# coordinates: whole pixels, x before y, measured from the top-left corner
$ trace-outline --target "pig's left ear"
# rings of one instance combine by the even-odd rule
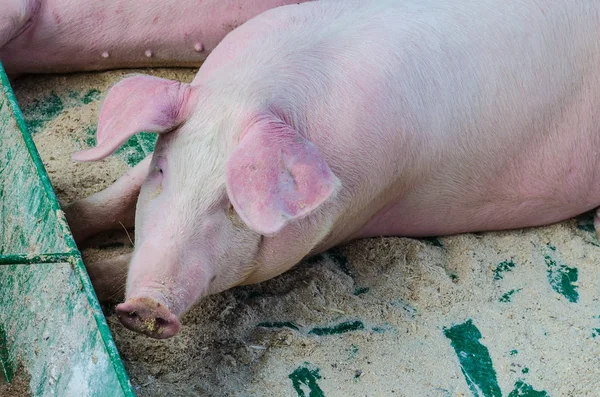
[[[188,84],[184,84],[176,81],[143,75],[137,75],[121,80],[110,89],[102,105],[99,116],[96,135],[97,145],[93,148],[75,153],[72,158],[77,161],[94,161],[102,159],[114,152],[133,135],[140,132],[149,132],[164,133],[172,130],[185,121],[192,105],[196,101],[190,100],[194,95],[194,89]]]
[[[226,184],[229,197],[235,209],[243,221],[253,230],[264,235],[271,235],[278,232],[290,221],[302,218],[312,212],[335,193],[340,183],[316,147],[304,138],[288,125],[271,117],[267,117],[251,126],[244,135],[226,164]]]

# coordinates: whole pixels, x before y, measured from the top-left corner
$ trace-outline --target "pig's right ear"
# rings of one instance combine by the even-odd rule
[[[174,129],[186,120],[191,107],[195,101],[189,99],[194,95],[194,89],[188,84],[184,84],[176,81],[143,75],[137,75],[122,80],[110,89],[102,105],[99,117],[96,136],[97,143],[96,147],[78,152],[72,155],[74,161],[94,161],[103,159],[114,152],[131,137],[137,133],[144,132],[166,133]]]

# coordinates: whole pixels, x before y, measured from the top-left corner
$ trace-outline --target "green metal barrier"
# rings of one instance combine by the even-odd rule
[[[28,131],[4,70],[0,64],[0,336],[0,365],[6,381],[11,382],[15,376],[26,376],[32,396],[135,396],[79,253],[32,139]]]

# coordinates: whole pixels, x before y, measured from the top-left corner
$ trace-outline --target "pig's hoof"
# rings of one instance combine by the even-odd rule
[[[171,313],[167,307],[151,298],[145,297],[130,299],[123,303],[117,305],[116,310],[118,318],[125,327],[129,329],[157,339],[164,339],[169,338],[177,334],[180,329],[180,323],[176,316]]]

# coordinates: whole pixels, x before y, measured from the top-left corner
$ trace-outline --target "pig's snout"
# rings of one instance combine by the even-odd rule
[[[180,323],[176,316],[172,314],[166,306],[149,297],[141,297],[129,299],[125,302],[117,305],[116,310],[118,318],[125,327],[129,329],[157,339],[164,339],[169,338],[177,334],[180,329]]]

